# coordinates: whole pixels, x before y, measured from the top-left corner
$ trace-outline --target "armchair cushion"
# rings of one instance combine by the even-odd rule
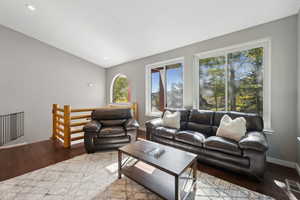
[[[108,127],[103,127],[98,135],[99,137],[103,137],[118,136],[125,135],[124,131],[124,127],[120,126],[112,126]]]
[[[245,149],[250,149],[263,152],[267,150],[268,148],[268,144],[265,136],[262,132],[258,132],[254,131],[252,132],[248,132],[239,142],[239,144],[240,148]]]
[[[94,120],[91,121],[84,126],[83,129],[84,132],[99,132],[102,126],[101,125],[98,121]]]

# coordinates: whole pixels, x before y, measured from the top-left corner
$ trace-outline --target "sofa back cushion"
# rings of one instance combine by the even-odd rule
[[[91,115],[92,120],[99,120],[97,121],[106,120],[121,120],[128,119],[132,118],[131,109],[129,108],[101,108],[103,109],[98,109],[93,111]]]
[[[216,112],[215,113],[213,123],[213,132],[215,132],[220,124],[220,122],[222,118],[225,114],[229,115],[232,119],[234,119],[238,117],[244,117],[246,120],[246,128],[248,132],[251,131],[259,131],[259,132],[263,130],[264,126],[262,117],[256,114],[252,113],[247,113],[228,111],[229,112],[223,111],[218,111]]]
[[[211,127],[214,114],[214,112],[212,111],[202,110],[192,109],[189,116],[189,120],[187,124],[187,130],[190,130],[199,132],[204,134],[208,136],[212,135],[212,127]]]

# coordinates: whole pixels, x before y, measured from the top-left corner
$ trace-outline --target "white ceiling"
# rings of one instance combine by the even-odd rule
[[[181,0],[25,0],[0,0],[0,24],[11,28],[77,56],[104,67],[110,67],[115,65],[162,52],[172,49],[232,32],[295,14],[297,13],[300,4],[298,0]],[[36,7],[36,11],[29,11],[24,4],[31,4]]]

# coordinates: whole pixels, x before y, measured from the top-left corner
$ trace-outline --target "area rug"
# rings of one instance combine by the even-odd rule
[[[127,178],[117,179],[117,152],[102,152],[93,154],[85,154],[36,171],[1,182],[0,183],[0,200],[81,200],[156,200],[160,198],[143,187]],[[230,183],[202,172],[198,172],[198,180],[195,200],[268,200],[272,198]]]

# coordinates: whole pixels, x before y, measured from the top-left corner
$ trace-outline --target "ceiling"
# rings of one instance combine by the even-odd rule
[[[0,24],[13,29],[103,67],[108,67],[169,50],[232,32],[292,15],[297,13],[300,4],[298,0],[199,0],[25,0],[0,0]],[[25,6],[27,3],[36,7],[36,11],[31,11]]]

